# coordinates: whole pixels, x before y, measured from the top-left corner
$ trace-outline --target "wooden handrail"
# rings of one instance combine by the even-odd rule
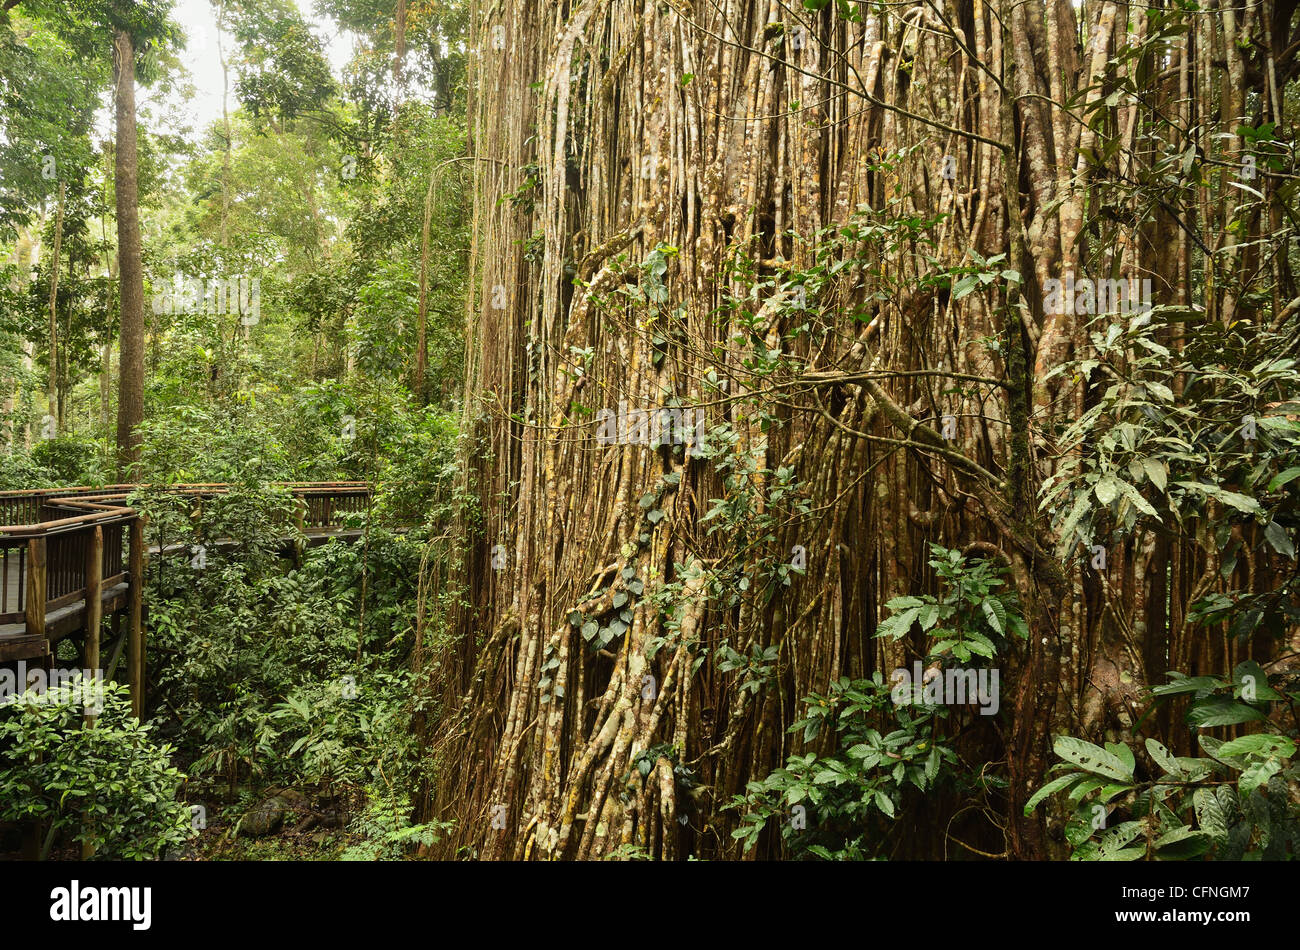
[[[62,533],[82,527],[129,521],[136,516],[133,508],[116,508],[74,517],[26,525],[0,526],[0,536],[9,536],[17,538]]]
[[[58,533],[92,525],[131,520],[136,516],[135,508],[124,505],[110,505],[103,502],[124,499],[136,491],[154,488],[169,494],[196,495],[219,495],[229,491],[231,483],[165,484],[143,484],[68,488],[61,489],[11,490],[0,492],[0,498],[40,499],[41,504],[88,510],[86,514],[60,519],[16,525],[0,525],[0,536],[24,538],[39,534]],[[371,489],[368,482],[274,482],[271,487],[288,489],[297,496],[310,495],[366,495]]]
[[[35,615],[82,598],[94,573],[86,567],[88,554],[82,548],[92,546],[95,535],[101,537],[102,553],[100,575],[105,580],[121,576],[122,541],[129,525],[133,556],[143,515],[131,506],[119,503],[139,489],[151,488],[201,499],[225,494],[231,486],[225,483],[194,485],[119,485],[100,488],[52,489],[0,492],[0,500],[18,498],[23,502],[20,511],[37,515],[58,513],[58,509],[83,512],[71,516],[17,525],[0,526],[0,555],[6,586],[11,576],[19,586],[13,603],[0,605],[0,623],[26,619],[30,630]],[[280,483],[273,487],[287,489],[299,500],[291,519],[299,531],[336,526],[332,514],[351,514],[360,510],[359,501],[369,495],[372,487],[367,482],[331,482],[327,483]]]

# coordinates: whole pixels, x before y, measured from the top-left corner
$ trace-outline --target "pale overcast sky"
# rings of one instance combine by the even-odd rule
[[[193,123],[196,134],[221,115],[222,75],[218,52],[216,21],[216,7],[208,0],[176,0],[172,17],[181,24],[187,36],[187,43],[183,57],[195,88],[195,96],[180,110],[186,120]],[[317,17],[312,10],[310,0],[295,0],[304,17],[326,43],[327,55],[335,75],[339,76],[352,54],[353,42],[351,36],[337,34],[333,23],[329,19]],[[232,40],[227,36],[226,45],[228,58],[231,54]],[[144,97],[150,94],[142,89],[138,92]],[[232,88],[231,107],[235,107]],[[233,88],[234,76],[232,70],[231,83]]]

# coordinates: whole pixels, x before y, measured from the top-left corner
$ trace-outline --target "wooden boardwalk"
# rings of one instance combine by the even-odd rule
[[[0,663],[24,662],[49,667],[58,642],[73,637],[82,668],[101,669],[100,640],[104,619],[109,618],[115,643],[111,651],[110,672],[125,654],[135,714],[142,714],[144,680],[143,595],[145,560],[150,557],[191,556],[188,544],[146,545],[146,518],[127,503],[143,487],[188,499],[194,516],[200,516],[204,503],[229,491],[228,484],[158,486],[120,485],[92,488],[0,492]],[[346,522],[369,508],[370,488],[365,482],[284,484],[295,500],[294,513],[278,530],[286,554],[337,539],[359,538],[362,530]],[[214,539],[203,542],[207,548],[233,546],[233,541]]]

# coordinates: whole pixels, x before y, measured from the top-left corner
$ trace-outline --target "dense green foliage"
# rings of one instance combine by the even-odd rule
[[[418,713],[416,640],[437,635],[441,618],[418,606],[429,546],[454,508],[467,240],[463,6],[410,0],[399,40],[394,3],[325,3],[312,18],[286,0],[227,0],[208,9],[215,32],[186,35],[197,6],[30,0],[0,16],[0,243],[0,490],[114,483],[118,311],[113,137],[96,112],[112,105],[112,29],[131,31],[137,49],[139,182],[146,307],[143,480],[154,484],[131,501],[151,518],[147,539],[164,552],[151,558],[146,595],[149,684],[145,726],[124,718],[117,684],[108,709],[91,731],[51,698],[20,716],[8,706],[0,752],[29,765],[5,771],[6,822],[40,818],[57,849],[85,839],[103,856],[151,857],[190,838],[189,801],[205,815],[188,847],[203,853],[266,853],[234,836],[249,807],[282,789],[295,804],[290,826],[313,820],[328,839],[287,845],[353,858],[403,857],[430,841],[440,826],[415,823],[413,805],[423,769],[411,718]],[[374,488],[370,503],[345,525],[360,536],[318,547],[283,543],[296,533],[292,498],[279,482],[366,481]],[[194,122],[189,62],[221,56],[228,69],[219,112]],[[198,510],[166,485],[217,482],[233,487]],[[330,57],[326,35],[340,27],[354,32],[356,54],[342,71]],[[115,779],[86,776],[111,760]],[[91,746],[98,766],[71,760]],[[187,834],[167,833],[178,810]],[[113,813],[82,825],[81,812]],[[67,641],[58,662],[76,665]],[[64,801],[58,790],[85,787]]]
[[[99,857],[126,859],[157,858],[165,849],[183,844],[192,834],[191,809],[176,797],[185,777],[171,764],[172,746],[156,742],[154,727],[132,716],[126,688],[116,683],[102,683],[103,697],[87,704],[87,689],[79,681],[23,693],[0,705],[0,821],[42,821],[53,833],[64,832],[73,843],[90,845]],[[84,716],[91,708],[100,710],[93,726],[85,725]]]

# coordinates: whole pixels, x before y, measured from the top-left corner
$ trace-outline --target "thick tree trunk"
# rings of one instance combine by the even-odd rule
[[[1118,68],[1136,89],[1150,85],[1151,51],[1114,64],[1116,45],[1142,43],[1142,25],[1125,34],[1116,3],[1088,4],[1083,62],[1075,62],[1076,12],[1069,3],[945,2],[908,8],[859,6],[861,21],[761,0],[690,6],[631,0],[590,0],[571,7],[527,0],[481,11],[470,112],[477,171],[466,394],[467,490],[478,504],[465,523],[464,606],[437,668],[445,721],[432,730],[443,779],[431,792],[431,812],[458,820],[446,846],[496,858],[601,857],[633,847],[656,857],[736,855],[735,816],[720,807],[794,755],[823,748],[789,732],[803,697],[840,679],[889,673],[925,650],[922,637],[887,644],[872,638],[890,597],[938,591],[927,548],[935,542],[1007,563],[1031,634],[1002,655],[1003,722],[974,752],[1010,782],[981,832],[1014,857],[1062,853],[1060,818],[1024,818],[1022,805],[1048,772],[1052,734],[1066,731],[1101,739],[1132,723],[1133,700],[1149,675],[1140,655],[1174,659],[1183,630],[1169,614],[1150,565],[1170,563],[1152,532],[1113,546],[1098,573],[1038,509],[1039,488],[1064,460],[1055,447],[1058,424],[1081,414],[1086,387],[1048,374],[1088,345],[1086,318],[1045,312],[1044,282],[1084,267],[1100,275],[1157,273],[1178,230],[1170,218],[1142,224],[1141,241],[1117,230],[1084,199],[1099,163],[1127,171],[1139,150],[1133,129],[1176,113],[1177,88],[1133,105],[1100,84]],[[601,414],[668,406],[699,410],[710,433],[707,454],[600,436]],[[742,656],[775,656],[757,691],[716,663],[722,645]],[[997,260],[988,290],[957,294],[964,267]],[[786,588],[770,579],[798,550],[808,567]],[[715,532],[719,502],[742,506],[744,515]],[[1081,130],[1076,102],[1101,111]],[[1208,37],[1215,23],[1197,23],[1192,42]],[[826,228],[845,237],[830,251]]]

